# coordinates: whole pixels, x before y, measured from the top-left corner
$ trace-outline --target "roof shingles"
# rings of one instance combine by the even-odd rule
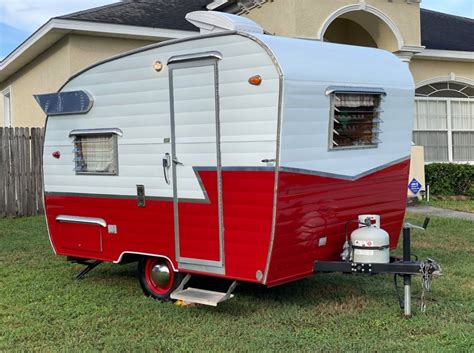
[[[450,50],[457,51],[474,51],[474,20],[469,18],[461,17],[424,9],[421,9],[421,37],[422,45],[426,46],[427,49]]]
[[[182,30],[197,31],[196,27],[185,20],[185,16],[189,11],[206,10],[206,5],[214,0],[122,0],[124,1],[58,17],[62,19],[78,20],[127,25]],[[422,44],[428,49],[463,51],[474,51],[474,19],[456,16],[424,9],[421,9],[421,34]]]
[[[127,0],[121,2],[94,8],[57,17],[61,19],[78,20],[106,23],[169,29],[196,31],[197,28],[185,20],[185,16],[188,12],[200,10],[205,10],[208,3],[212,2],[212,0]]]

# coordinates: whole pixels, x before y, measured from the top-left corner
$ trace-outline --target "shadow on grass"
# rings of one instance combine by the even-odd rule
[[[381,301],[381,293],[385,292],[392,285],[391,278],[387,276],[357,276],[338,274],[322,274],[270,288],[261,285],[249,283],[239,283],[234,293],[237,298],[221,304],[216,308],[201,306],[192,307],[198,310],[242,317],[254,314],[255,310],[273,308],[284,306],[293,307],[310,308],[352,302],[357,309],[358,303],[363,307],[362,303]],[[96,286],[108,287],[112,283],[118,287],[124,286],[136,289],[137,295],[141,295],[141,290],[138,284],[138,275],[135,263],[125,265],[107,264],[99,266],[82,280],[77,282],[86,287],[89,280]],[[205,276],[194,275],[187,286],[225,292],[233,281]],[[74,277],[83,267],[78,264],[70,265],[71,281],[76,281]],[[396,305],[395,294],[393,300],[393,305]]]

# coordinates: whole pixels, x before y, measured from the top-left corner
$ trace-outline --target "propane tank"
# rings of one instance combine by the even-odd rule
[[[359,228],[353,231],[350,237],[352,245],[352,261],[358,263],[390,263],[389,242],[389,234],[384,230],[380,228],[380,215],[358,215],[359,224]]]

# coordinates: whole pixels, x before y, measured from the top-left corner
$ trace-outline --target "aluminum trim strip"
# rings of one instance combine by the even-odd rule
[[[208,51],[204,52],[196,53],[180,55],[173,56],[168,59],[167,64],[180,63],[187,61],[191,61],[205,59],[215,59],[222,60],[223,58],[223,54],[218,51]]]
[[[326,90],[324,94],[329,95],[336,92],[339,93],[358,93],[375,94],[379,94],[386,95],[386,91],[382,88],[378,87],[366,87],[346,86],[329,86]]]
[[[63,215],[59,215],[56,217],[56,221],[59,222],[72,223],[89,224],[98,225],[105,228],[107,224],[105,220],[101,218],[85,217],[77,216]]]
[[[285,172],[313,175],[332,178],[339,179],[349,180],[353,181],[364,177],[391,166],[410,159],[410,155],[401,158],[373,168],[361,173],[354,176],[343,175],[341,174],[331,173],[319,171],[315,171],[306,169],[295,168],[289,167],[280,167],[280,171]]]
[[[109,134],[115,134],[121,137],[123,136],[123,132],[121,129],[117,128],[99,128],[95,129],[75,129],[70,131],[69,136],[70,137],[82,135],[90,135]]]
[[[179,263],[178,266],[179,270],[186,270],[204,273],[208,274],[212,274],[225,275],[225,268],[223,267],[215,267],[202,265],[194,264],[187,264],[183,263],[183,264]]]
[[[283,111],[282,107],[283,101],[283,90],[284,76],[283,71],[273,51],[264,42],[248,33],[242,32],[237,32],[237,34],[252,40],[261,46],[267,53],[274,64],[279,76],[278,112],[277,121],[276,154],[274,172],[275,170],[274,188],[271,231],[270,241],[262,283],[266,285],[273,248],[275,234],[277,206],[278,184],[281,154],[281,137],[282,119]]]
[[[201,259],[182,257],[178,258],[177,257],[177,261],[180,265],[183,264],[193,264],[206,266],[215,267],[223,267],[223,265],[222,261],[218,261]]]

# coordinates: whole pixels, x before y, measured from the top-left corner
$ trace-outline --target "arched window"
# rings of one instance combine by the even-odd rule
[[[474,85],[458,82],[437,82],[422,86],[416,89],[415,112],[413,138],[414,144],[425,146],[425,162],[474,162]]]

